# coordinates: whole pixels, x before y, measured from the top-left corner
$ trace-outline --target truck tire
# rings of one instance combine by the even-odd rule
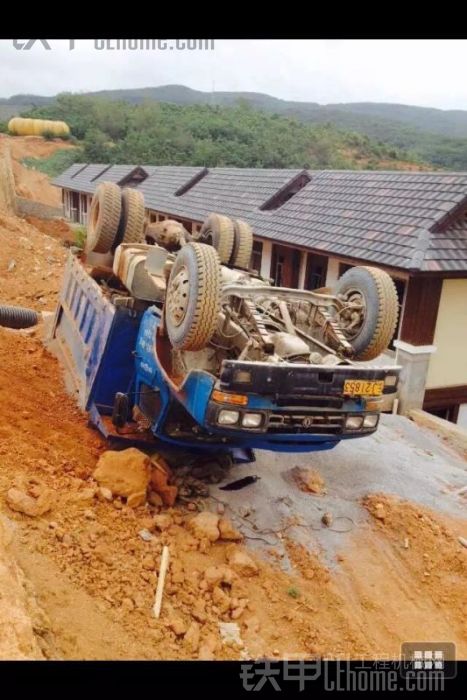
[[[127,394],[118,391],[115,395],[112,413],[112,422],[115,427],[121,428],[125,426],[128,421],[129,415],[129,398]]]
[[[234,225],[231,219],[225,216],[215,213],[211,213],[202,225],[200,232],[195,235],[196,240],[200,242],[209,244],[217,250],[221,264],[229,265],[231,259],[235,238]]]
[[[37,325],[39,317],[37,313],[33,310],[17,306],[10,306],[0,305],[0,326],[15,329],[19,329],[28,328]]]
[[[210,341],[217,327],[220,304],[220,291],[221,271],[218,253],[213,247],[199,243],[189,243],[180,250],[172,268],[167,288],[165,307],[165,324],[170,341],[174,349],[195,351],[204,348]]]
[[[231,260],[231,264],[234,268],[249,269],[253,245],[253,233],[249,224],[241,220],[234,220],[234,245]]]
[[[89,217],[88,230],[86,244],[86,252],[106,253],[110,251],[114,244],[117,235],[121,213],[121,195],[120,188],[116,184],[109,182],[104,182],[99,184],[93,197]]]
[[[350,269],[338,280],[335,290],[335,294],[350,298],[355,295],[363,300],[365,308],[363,322],[354,330],[346,333],[345,326],[341,326],[345,336],[352,346],[357,360],[371,360],[380,355],[388,346],[394,334],[397,324],[399,306],[396,288],[392,279],[387,273],[380,269],[368,266],[358,266]]]
[[[126,188],[122,190],[121,201],[121,214],[118,232],[116,239],[117,244],[124,243],[144,243],[145,239],[145,218],[144,197],[142,193],[137,190],[130,188]]]

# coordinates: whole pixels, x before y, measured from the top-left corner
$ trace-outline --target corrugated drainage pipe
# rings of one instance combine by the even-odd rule
[[[21,307],[0,305],[0,326],[16,329],[28,328],[37,324],[39,319],[38,313],[33,310]]]

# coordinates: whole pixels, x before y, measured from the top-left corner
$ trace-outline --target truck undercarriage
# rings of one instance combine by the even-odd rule
[[[109,212],[117,195],[107,182],[94,197],[87,247],[83,261],[71,261],[64,287],[53,333],[69,356],[73,335],[86,345],[86,352],[76,352],[71,364],[79,364],[85,376],[84,406],[106,416],[112,413],[114,426],[124,435],[130,423],[143,424],[152,435],[171,444],[216,447],[255,447],[289,451],[329,449],[342,439],[366,435],[376,430],[384,397],[397,391],[399,368],[371,363],[387,348],[396,327],[398,304],[393,281],[381,269],[356,266],[342,276],[334,289],[304,290],[276,287],[249,268],[253,236],[248,224],[216,214],[210,215],[196,237],[191,235],[176,221],[147,226],[144,243],[131,227],[129,233],[109,222]],[[86,328],[86,304],[94,304],[96,336]],[[107,248],[112,266],[95,266],[95,253]],[[127,195],[121,201],[131,208],[133,199]],[[107,205],[107,219],[101,216]],[[71,298],[84,295],[86,301]],[[127,215],[124,221],[136,221]]]

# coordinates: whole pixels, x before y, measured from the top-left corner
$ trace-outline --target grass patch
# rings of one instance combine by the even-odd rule
[[[82,157],[81,149],[77,148],[78,149],[66,149],[58,150],[53,154],[46,158],[41,158],[27,157],[22,160],[22,164],[29,168],[42,172],[51,177],[56,177],[74,163],[79,162]]]
[[[75,243],[78,248],[83,249],[84,249],[87,235],[87,231],[85,227],[84,226],[80,226],[75,229]]]
[[[301,594],[298,588],[291,586],[292,587],[288,588],[287,593],[290,597],[295,599],[299,598]]]

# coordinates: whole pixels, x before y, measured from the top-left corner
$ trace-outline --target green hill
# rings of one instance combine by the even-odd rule
[[[315,102],[286,101],[266,94],[251,92],[203,92],[180,85],[165,85],[165,86],[118,90],[110,90],[88,93],[80,96],[128,103],[132,105],[141,105],[153,102],[174,104],[182,106],[196,105],[234,107],[240,103],[246,103],[255,110],[292,118],[313,124],[330,124],[339,129],[360,133],[388,146],[410,152],[417,159],[450,169],[467,169],[467,110],[445,110],[398,104],[362,102],[321,105]],[[16,95],[11,98],[0,100],[0,108],[21,111],[33,105],[40,108],[55,104],[56,97],[33,95]],[[7,119],[0,111],[0,119]]]
[[[90,162],[141,163],[161,165],[184,165],[280,168],[314,168],[427,169],[425,165],[400,149],[373,140],[365,135],[339,129],[329,124],[314,124],[253,108],[248,100],[239,100],[232,106],[202,104],[177,104],[147,100],[140,103],[105,99],[105,95],[77,95],[63,94],[51,103],[23,113],[32,117],[65,120],[70,126],[73,136],[80,141],[82,153],[76,155],[76,159]]]

